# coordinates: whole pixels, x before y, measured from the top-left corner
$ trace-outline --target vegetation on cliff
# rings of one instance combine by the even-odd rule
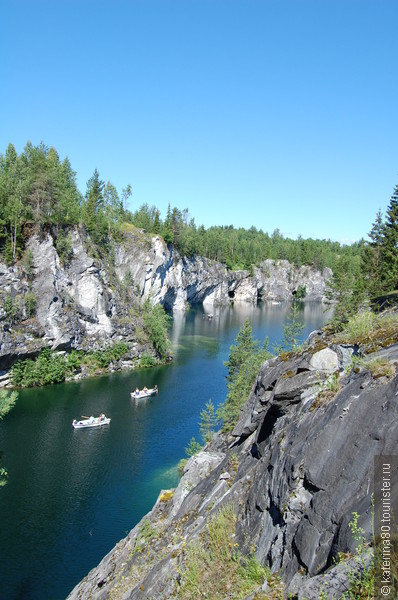
[[[171,357],[172,352],[170,342],[168,338],[168,327],[170,326],[171,316],[167,315],[161,305],[152,305],[150,300],[146,300],[143,306],[143,319],[146,331],[150,341],[158,354],[158,355],[161,360],[165,360]]]
[[[370,241],[361,245],[360,262],[350,260],[345,256],[340,256],[336,262],[333,271],[333,275],[327,294],[332,301],[338,300],[334,312],[333,324],[338,328],[348,320],[359,308],[366,301],[372,301],[377,309],[386,307],[390,304],[397,303],[396,291],[398,287],[398,184],[394,189],[389,203],[384,221],[380,209],[369,234]]]
[[[278,229],[270,234],[253,226],[248,230],[231,226],[215,226],[207,229],[197,225],[187,210],[169,206],[164,221],[156,207],[145,204],[133,211],[126,209],[126,203],[132,192],[130,185],[125,186],[120,195],[111,181],[105,183],[96,168],[88,182],[84,197],[77,188],[76,177],[68,158],[61,160],[55,148],[43,145],[33,146],[29,141],[19,156],[11,142],[0,159],[0,256],[8,265],[23,257],[28,269],[29,258],[25,250],[25,243],[31,232],[51,228],[61,261],[68,262],[71,248],[68,230],[71,225],[81,225],[86,232],[92,253],[101,255],[105,252],[112,258],[112,240],[121,240],[127,224],[163,237],[167,243],[171,243],[185,256],[199,255],[217,260],[234,269],[242,268],[249,269],[269,258],[276,260],[286,259],[297,267],[304,264],[321,269],[328,265],[334,274],[328,293],[339,301],[335,314],[338,321],[343,321],[356,310],[362,301],[398,289],[398,184],[394,189],[385,217],[379,209],[369,235],[369,241],[363,240],[348,246],[327,240],[301,239],[294,240],[284,237]],[[28,313],[34,309],[31,302],[27,308]]]
[[[231,431],[236,423],[242,407],[246,401],[259,370],[260,366],[264,360],[272,355],[268,352],[268,341],[267,339],[262,347],[259,342],[253,338],[252,328],[248,319],[247,319],[241,328],[236,339],[236,344],[231,346],[228,360],[223,364],[228,368],[227,379],[227,385],[228,393],[225,401],[220,407],[217,412],[217,416],[222,423],[222,428],[224,432]]]
[[[18,360],[11,369],[11,381],[14,386],[21,387],[34,387],[63,382],[68,379],[82,372],[82,369],[86,369],[89,374],[100,373],[110,365],[115,363],[121,359],[129,357],[129,347],[127,343],[123,342],[118,342],[103,349],[90,352],[85,352],[73,350],[68,354],[64,352],[53,352],[48,348],[44,349],[35,359]]]
[[[0,392],[0,422],[4,417],[13,407],[18,397],[18,392],[14,391],[11,392],[3,389]],[[0,487],[4,486],[7,481],[7,472],[5,468],[1,466],[1,451],[0,453]]]
[[[346,256],[350,262],[360,262],[361,243],[346,247],[330,240],[296,239],[285,238],[278,229],[269,234],[253,226],[248,230],[231,226],[217,226],[206,229],[202,226],[197,226],[187,209],[169,208],[163,221],[158,208],[145,204],[131,212],[126,207],[126,202],[133,192],[128,184],[119,195],[113,183],[102,180],[97,168],[88,182],[84,196],[77,188],[76,177],[68,158],[61,160],[55,148],[43,145],[35,146],[28,142],[20,156],[10,142],[4,155],[0,155],[0,251],[3,258],[8,264],[12,264],[23,255],[26,237],[33,228],[42,230],[51,227],[56,231],[57,249],[62,259],[67,260],[69,248],[67,230],[71,225],[82,225],[96,248],[102,252],[111,248],[112,240],[121,238],[125,222],[149,233],[162,236],[167,243],[172,243],[185,256],[201,255],[224,263],[230,268],[250,268],[268,258],[277,260],[286,259],[296,265],[311,265],[320,269],[326,266],[333,268],[340,255]]]
[[[121,341],[93,351],[81,351],[73,350],[69,353],[52,351],[46,347],[36,358],[19,360],[11,368],[11,384],[18,387],[33,387],[63,382],[76,376],[81,376],[83,371],[87,374],[99,374],[123,360],[127,361],[131,359],[130,346],[125,342]],[[142,310],[143,314],[144,328],[142,334],[147,336],[150,343],[156,351],[157,357],[148,352],[143,354],[140,359],[136,358],[133,362],[135,367],[148,367],[172,358],[171,346],[167,336],[170,319],[161,305],[152,306],[148,300]]]
[[[233,506],[227,504],[221,508],[217,514],[210,518],[205,532],[203,532],[197,541],[192,543],[187,547],[185,568],[182,577],[178,597],[185,600],[195,600],[200,597],[207,598],[227,598],[232,596],[237,600],[246,598],[267,579],[271,578],[270,570],[262,565],[252,556],[242,556],[239,550],[239,544],[234,541],[237,516]]]

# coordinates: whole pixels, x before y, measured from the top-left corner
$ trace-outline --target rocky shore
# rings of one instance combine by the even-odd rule
[[[270,575],[262,580],[248,599],[277,597],[273,588],[277,577],[279,594],[296,599],[340,598],[368,566],[372,558],[372,549],[363,544],[361,556],[357,556],[358,541],[352,526],[353,515],[358,514],[357,525],[367,543],[372,537],[372,489],[374,456],[394,454],[398,438],[398,343],[371,356],[381,358],[389,367],[389,376],[377,374],[365,366],[351,369],[352,355],[358,347],[331,343],[324,332],[316,332],[311,336],[305,349],[298,353],[272,358],[264,363],[232,434],[217,433],[211,443],[188,461],[178,487],[174,490],[162,491],[154,508],[134,528],[70,594],[69,599],[114,599],[192,598],[186,588],[190,562],[190,549],[205,539],[212,519],[227,506],[232,507],[235,517],[230,543],[242,557],[252,556],[269,570]],[[240,597],[230,581],[230,598]]]
[[[299,286],[305,287],[307,300],[323,301],[327,279],[331,273],[327,268],[322,273],[307,267],[295,268],[286,261],[275,262],[270,259],[250,274],[246,271],[228,271],[224,265],[201,257],[182,258],[175,249],[166,245],[161,238],[148,236],[140,230],[126,233],[123,240],[114,247],[112,256],[100,258],[81,231],[76,228],[69,232],[71,247],[70,256],[66,262],[57,254],[56,233],[47,232],[41,236],[33,235],[26,241],[26,258],[12,268],[0,263],[0,377],[7,382],[7,370],[17,359],[34,358],[46,347],[59,351],[80,350],[100,350],[110,344],[125,341],[131,347],[131,358],[135,359],[152,350],[142,335],[142,302],[149,297],[153,304],[161,303],[168,311],[183,311],[193,304],[201,303],[208,306],[227,305],[231,302],[286,301],[293,297]]]

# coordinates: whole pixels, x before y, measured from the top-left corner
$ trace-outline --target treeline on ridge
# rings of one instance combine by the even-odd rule
[[[61,160],[55,148],[42,144],[34,147],[29,141],[20,155],[11,143],[0,157],[0,252],[3,260],[8,264],[12,264],[23,255],[24,240],[32,229],[53,227],[56,231],[57,249],[62,257],[68,254],[67,228],[74,225],[83,226],[95,244],[104,248],[122,236],[124,230],[131,226],[162,236],[167,243],[171,243],[185,256],[199,255],[220,261],[232,269],[249,269],[268,258],[276,260],[285,259],[298,266],[305,264],[321,269],[327,266],[333,269],[340,255],[344,255],[351,261],[358,262],[362,243],[345,246],[329,240],[301,239],[294,240],[283,236],[277,229],[271,235],[255,227],[246,229],[229,226],[215,226],[208,228],[197,226],[187,209],[169,208],[163,220],[157,207],[143,204],[134,211],[127,210],[126,204],[133,191],[128,184],[120,193],[110,181],[104,183],[96,169],[88,182],[84,197],[77,187],[76,174],[67,158]]]

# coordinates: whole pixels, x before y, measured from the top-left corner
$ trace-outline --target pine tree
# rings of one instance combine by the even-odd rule
[[[173,241],[173,234],[172,217],[172,213],[170,203],[169,203],[166,217],[163,228],[162,235],[163,238],[167,244],[172,243]]]
[[[382,259],[381,278],[384,291],[390,291],[398,289],[398,185],[396,185],[386,213],[386,220],[384,226],[384,237],[382,247]]]
[[[123,204],[118,195],[116,188],[112,183],[108,181],[103,192],[103,210],[106,221],[107,221],[108,235],[111,236],[111,233],[115,237],[118,230],[118,225],[122,222],[124,215]]]
[[[375,221],[372,225],[372,229],[369,233],[370,242],[363,247],[361,259],[362,261],[361,268],[365,281],[365,285],[368,293],[372,298],[381,292],[381,288],[382,252],[384,235],[384,224],[381,209],[378,210]]]
[[[335,302],[332,321],[335,326],[339,327],[349,319],[356,311],[364,299],[363,279],[360,270],[360,260],[355,260],[344,255],[338,257],[333,269],[333,274],[330,280],[328,280],[325,295],[330,302]]]
[[[304,329],[304,323],[302,315],[300,311],[300,307],[298,302],[294,301],[291,308],[287,321],[283,327],[283,331],[284,335],[282,343],[282,350],[286,351],[295,350],[299,347],[300,343],[300,337]]]
[[[214,405],[210,398],[206,404],[205,409],[202,410],[200,414],[200,420],[199,427],[200,433],[205,443],[208,443],[212,438],[214,434],[218,421]]]
[[[223,431],[231,431],[236,423],[243,405],[246,401],[252,386],[258,373],[259,368],[262,362],[270,355],[266,349],[267,342],[262,348],[258,341],[253,339],[252,329],[249,321],[247,318],[240,330],[236,339],[236,344],[230,347],[229,359],[223,364],[228,368],[227,381],[228,394],[226,400],[217,411],[217,418],[223,422]]]
[[[104,182],[100,179],[99,174],[96,168],[93,175],[87,183],[86,200],[83,213],[84,223],[88,231],[95,242],[101,242],[107,231],[105,219],[101,219],[104,200],[103,194],[104,190]]]
[[[8,231],[7,242],[7,246],[8,250],[6,258],[9,263],[14,263],[18,252],[22,245],[21,236],[21,227],[23,222],[28,214],[28,208],[26,204],[27,194],[29,187],[28,171],[26,167],[26,163],[17,153],[13,145],[9,144],[4,157],[1,162],[1,182],[3,223],[5,223]]]

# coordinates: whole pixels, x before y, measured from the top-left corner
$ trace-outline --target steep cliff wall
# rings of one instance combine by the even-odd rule
[[[323,300],[326,282],[331,273],[327,268],[322,274],[307,267],[295,268],[286,261],[266,261],[250,275],[247,271],[228,271],[224,265],[202,257],[182,258],[175,249],[167,246],[161,238],[148,236],[139,230],[126,233],[122,242],[114,245],[114,258],[93,258],[87,250],[88,244],[81,231],[75,229],[70,232],[71,246],[71,258],[66,264],[62,263],[56,249],[56,234],[34,235],[27,241],[27,249],[31,254],[31,265],[29,269],[22,264],[9,268],[0,264],[0,369],[6,369],[17,359],[36,355],[44,348],[49,346],[53,349],[97,349],[115,341],[126,340],[133,348],[133,352],[138,356],[148,348],[137,342],[137,328],[142,330],[139,307],[143,299],[150,298],[152,303],[160,303],[172,311],[185,310],[190,304],[227,305],[231,302],[256,302],[260,299],[269,300],[290,300],[299,286],[305,286],[308,300]],[[25,304],[28,292],[33,295],[37,304],[34,315],[30,315]],[[20,315],[15,320],[5,308],[7,297]]]
[[[153,509],[103,560],[70,594],[69,599],[104,598],[114,599],[193,598],[185,589],[191,545],[204,538],[211,518],[224,506],[233,506],[237,518],[230,544],[243,556],[253,555],[273,573],[279,573],[286,597],[316,600],[320,597],[340,598],[354,576],[370,559],[370,551],[364,554],[363,562],[353,559],[336,565],[340,553],[354,553],[357,545],[349,525],[354,511],[360,515],[359,524],[369,541],[372,532],[371,498],[374,455],[394,454],[398,438],[398,376],[375,378],[367,367],[348,374],[343,370],[353,348],[328,346],[322,335],[314,335],[307,350],[283,360],[279,356],[264,363],[232,436],[217,435],[205,449],[188,462],[178,488],[172,493],[162,493]],[[384,351],[384,360],[390,361],[394,372],[398,363],[398,344]],[[267,598],[271,579],[258,584],[258,598]],[[230,581],[230,597],[238,597]]]
[[[29,269],[22,264],[9,268],[0,264],[0,368],[7,369],[16,359],[36,356],[45,346],[56,350],[71,349],[94,350],[103,348],[111,343],[126,340],[131,346],[132,357],[137,356],[149,348],[147,343],[138,343],[136,332],[138,326],[142,331],[142,320],[139,315],[140,295],[134,288],[127,289],[117,278],[113,267],[104,259],[94,258],[89,255],[82,233],[75,229],[70,232],[72,252],[72,257],[66,264],[62,264],[57,252],[54,238],[49,233],[41,237],[34,235],[27,241],[27,250],[32,258]],[[34,297],[36,305],[32,315],[28,313],[26,301],[28,291]],[[6,300],[12,303],[12,311],[6,309]]]
[[[132,232],[123,245],[118,246],[116,253],[116,270],[121,281],[130,273],[142,296],[147,297],[151,295],[154,302],[161,302],[168,310],[185,310],[189,304],[203,303],[207,305],[228,305],[231,301],[256,303],[260,300],[285,301],[291,300],[299,286],[306,287],[306,301],[325,301],[325,293],[326,283],[333,273],[327,267],[321,272],[306,266],[298,268],[283,260],[279,261],[267,260],[250,275],[248,271],[228,271],[224,265],[202,257],[182,258],[176,250],[167,246],[159,237],[154,237],[144,250],[139,241],[139,234]]]
[[[228,293],[231,283],[242,276],[228,271],[224,265],[202,257],[182,258],[174,248],[167,246],[161,238],[155,237],[143,247],[139,239],[140,233],[131,233],[116,250],[115,267],[120,280],[124,281],[128,273],[132,276],[133,283],[143,298],[151,297],[153,303],[161,303],[169,310],[173,311],[186,310],[189,305],[203,302],[223,304],[228,304],[230,300]]]

